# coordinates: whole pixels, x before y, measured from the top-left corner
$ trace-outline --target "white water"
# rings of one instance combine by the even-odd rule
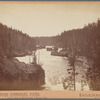
[[[50,51],[46,51],[46,49],[40,49],[42,50],[38,50],[36,53],[37,57],[37,60],[39,57],[39,63],[42,63],[43,64],[42,67],[45,71],[45,82],[46,84],[42,87],[45,87],[45,90],[64,90],[62,82],[66,79],[69,75],[67,71],[68,67],[69,69],[67,57],[51,56],[51,52]],[[29,63],[32,61],[32,56],[26,56],[24,57],[17,57],[18,60],[22,62]],[[81,90],[81,85],[76,79],[76,90]],[[84,85],[84,90],[89,90],[89,88],[87,84],[85,87]],[[75,77],[78,78],[79,81],[79,76]],[[38,59],[37,62],[38,64]]]

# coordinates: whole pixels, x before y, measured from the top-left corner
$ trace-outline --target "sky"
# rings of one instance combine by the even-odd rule
[[[9,27],[13,27],[11,28],[17,29],[23,32],[23,33],[27,33],[30,36],[54,36],[62,33],[63,31],[68,30],[79,28],[82,28],[89,23],[96,22],[99,17],[100,19],[100,3],[96,2],[92,3],[80,2],[63,2],[65,3],[59,2],[39,2],[41,3],[37,2],[0,2],[0,22],[8,26]]]

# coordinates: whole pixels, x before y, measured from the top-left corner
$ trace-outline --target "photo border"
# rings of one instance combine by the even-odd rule
[[[99,100],[100,98],[100,91],[57,91],[59,90],[55,91],[39,91],[41,90],[37,91],[38,90],[34,91],[36,90],[30,91],[32,90],[28,91],[30,90],[26,91],[20,91],[22,90],[16,91],[6,91],[2,90],[4,91],[0,91],[0,100],[4,99],[7,100],[12,100],[10,99],[15,100],[34,100],[32,99],[37,100],[37,99],[46,100],[53,100],[51,99],[60,100],[94,100],[98,99]],[[58,2],[57,3],[74,2],[75,3],[79,2],[83,3],[81,2],[86,3],[84,2],[95,3],[95,2],[98,3],[96,2],[100,3],[100,0],[0,0],[0,3],[5,3],[3,2],[12,3],[10,2],[18,3],[16,2],[20,3],[18,2],[22,3],[25,2],[25,3],[29,2],[40,3],[47,3],[45,2],[49,3],[56,2],[54,3]],[[20,93],[19,96],[18,95],[18,93]],[[15,95],[16,93],[17,95]],[[23,95],[20,95],[21,94]]]

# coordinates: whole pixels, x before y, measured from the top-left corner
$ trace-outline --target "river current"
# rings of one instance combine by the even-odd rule
[[[46,49],[40,49],[39,51],[38,49],[36,53],[37,57],[37,63],[42,64],[42,68],[44,69],[45,73],[45,85],[41,86],[44,87],[44,90],[64,90],[63,84],[64,80],[66,80],[67,77],[68,79],[69,73],[68,75],[67,69],[69,68],[68,61],[67,57],[53,56],[52,56],[50,51],[46,51]],[[19,61],[23,62],[28,63],[32,62],[32,56],[26,56],[24,57],[16,57]],[[80,82],[76,81],[76,90],[81,90],[81,86]],[[87,84],[84,88],[84,90],[89,90],[89,86]],[[69,90],[68,88],[67,90]]]

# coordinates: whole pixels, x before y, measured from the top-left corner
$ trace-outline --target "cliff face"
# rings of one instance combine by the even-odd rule
[[[9,58],[9,59],[5,57],[4,60],[4,66],[1,67],[1,70],[0,75],[1,73],[0,77],[1,75],[0,79],[1,81],[0,85],[0,89],[37,89],[42,85],[45,83],[45,78],[44,80],[45,76],[44,71],[41,67],[40,65],[32,64],[26,64],[22,62],[20,62],[15,58]],[[12,86],[10,85],[8,88],[7,85],[8,84],[9,84],[9,83],[12,84]],[[3,82],[8,83],[5,85],[1,83]]]

